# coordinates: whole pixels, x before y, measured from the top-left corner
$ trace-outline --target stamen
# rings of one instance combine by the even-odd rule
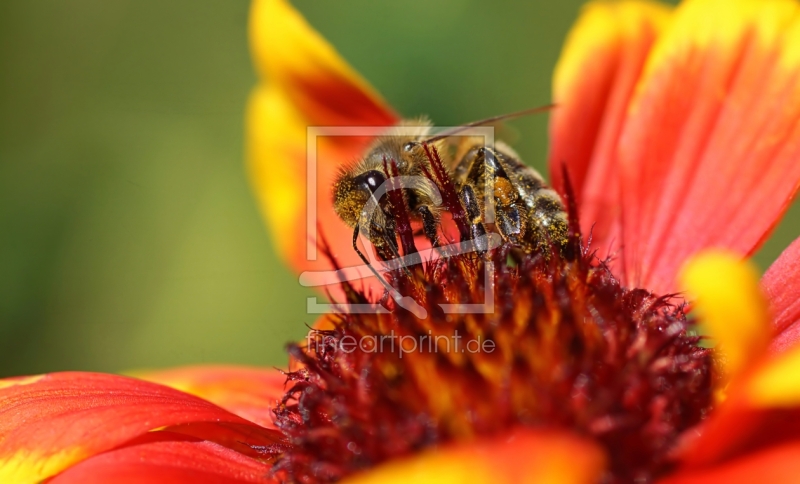
[[[395,219],[397,231],[403,249],[404,255],[414,254],[418,253],[415,243],[409,216],[401,188],[401,184],[398,178],[400,174],[395,160],[388,160],[384,158],[383,162],[385,171],[389,185],[388,195],[391,208],[390,212]]]
[[[435,146],[423,143],[424,150],[434,172],[435,179],[430,176],[425,169],[425,174],[441,188],[443,199],[445,206],[450,213],[460,233],[462,242],[470,238],[470,232],[466,212],[459,201],[457,192],[453,183],[443,163]]]

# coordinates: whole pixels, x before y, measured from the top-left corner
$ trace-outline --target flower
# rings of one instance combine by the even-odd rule
[[[800,369],[800,239],[791,245],[759,281],[742,258],[754,251],[783,213],[800,182],[798,116],[800,109],[800,26],[796,1],[688,0],[675,10],[645,1],[595,2],[586,6],[566,45],[554,77],[555,110],[551,123],[551,181],[571,205],[572,249],[564,258],[522,257],[517,269],[503,269],[508,252],[494,251],[499,318],[475,315],[454,320],[472,335],[494,335],[499,352],[467,356],[394,351],[375,356],[341,350],[342,337],[383,335],[390,329],[451,335],[446,317],[423,322],[397,311],[389,315],[343,316],[335,327],[313,332],[309,347],[293,346],[294,372],[229,367],[196,367],[141,374],[140,379],[92,373],[57,373],[0,380],[0,481],[5,482],[232,482],[271,482],[287,475],[302,481],[341,477],[351,482],[547,482],[649,479],[667,483],[792,481],[799,470],[800,388],[794,377]],[[350,246],[352,233],[333,215],[328,183],[320,183],[319,224],[333,258],[308,261],[305,256],[305,126],[393,126],[399,119],[379,97],[284,0],[254,0],[251,31],[255,62],[265,81],[253,93],[248,115],[250,170],[255,188],[283,256],[299,271],[328,269],[359,262]],[[391,279],[429,308],[448,298],[472,297],[485,260],[456,259]],[[361,154],[369,139],[324,137],[318,144],[319,180],[330,180],[339,164]],[[713,351],[699,347],[684,309],[668,296],[682,289],[718,346]],[[337,294],[353,302],[367,299],[362,292],[344,283]],[[582,252],[577,235],[592,233],[591,252]],[[505,374],[509,353],[520,370]]]

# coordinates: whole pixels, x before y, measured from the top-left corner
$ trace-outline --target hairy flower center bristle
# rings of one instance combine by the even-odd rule
[[[307,342],[288,348],[301,368],[288,374],[289,390],[275,411],[277,425],[287,437],[288,445],[276,450],[274,474],[288,482],[331,482],[380,463],[447,442],[477,439],[522,427],[563,429],[596,441],[607,450],[610,466],[609,482],[653,478],[670,469],[669,454],[681,432],[700,422],[711,408],[711,350],[700,347],[682,306],[643,290],[623,288],[604,263],[583,248],[574,212],[570,217],[571,235],[566,245],[527,253],[508,242],[488,251],[465,251],[391,273],[390,284],[401,295],[411,297],[427,316],[421,319],[385,294],[379,302],[387,312],[340,314],[333,329],[312,331]],[[400,211],[398,229],[405,253],[413,243],[402,227],[411,227],[406,213]],[[343,283],[350,304],[375,302],[348,284]]]

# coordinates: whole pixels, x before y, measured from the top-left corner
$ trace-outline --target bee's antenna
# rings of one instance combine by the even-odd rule
[[[448,137],[453,136],[470,128],[489,124],[495,122],[520,117],[537,113],[549,111],[558,106],[555,104],[550,104],[531,108],[520,111],[496,116],[465,124],[445,131],[422,142],[425,143],[432,143]]]

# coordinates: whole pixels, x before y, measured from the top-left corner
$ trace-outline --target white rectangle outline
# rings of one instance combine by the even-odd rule
[[[393,135],[403,136],[406,130],[410,136],[418,134],[418,127],[409,126],[381,127],[353,127],[331,126],[308,126],[307,131],[307,221],[306,227],[307,233],[306,241],[307,249],[307,261],[316,261],[318,256],[316,243],[311,242],[317,240],[317,228],[316,224],[317,216],[316,196],[317,190],[317,138],[322,137],[344,136],[359,137],[370,137],[374,138],[385,134],[391,129]],[[455,135],[459,137],[480,136],[484,137],[484,146],[494,148],[494,127],[479,126],[467,128]],[[449,126],[441,127],[437,126],[435,129],[443,131],[458,128],[458,126]]]
[[[409,135],[418,135],[420,128],[412,126],[373,127],[317,126],[307,126],[307,190],[306,257],[308,261],[316,261],[318,256],[317,247],[317,140],[321,137],[346,137],[375,138],[389,134],[398,136]],[[494,271],[492,262],[487,262],[485,280],[486,295],[482,304],[439,304],[445,313],[494,313],[493,285],[491,281]],[[310,315],[336,312],[359,313],[386,312],[385,308],[371,304],[317,304],[317,297],[308,297],[307,302],[307,311]],[[491,126],[479,126],[465,128],[461,126],[437,126],[432,128],[441,132],[453,129],[462,129],[454,137],[484,137],[484,146],[494,148],[495,139],[494,134],[495,128]],[[491,207],[490,195],[492,191],[486,190],[486,207]],[[484,216],[490,222],[494,220],[494,214],[489,211]]]

